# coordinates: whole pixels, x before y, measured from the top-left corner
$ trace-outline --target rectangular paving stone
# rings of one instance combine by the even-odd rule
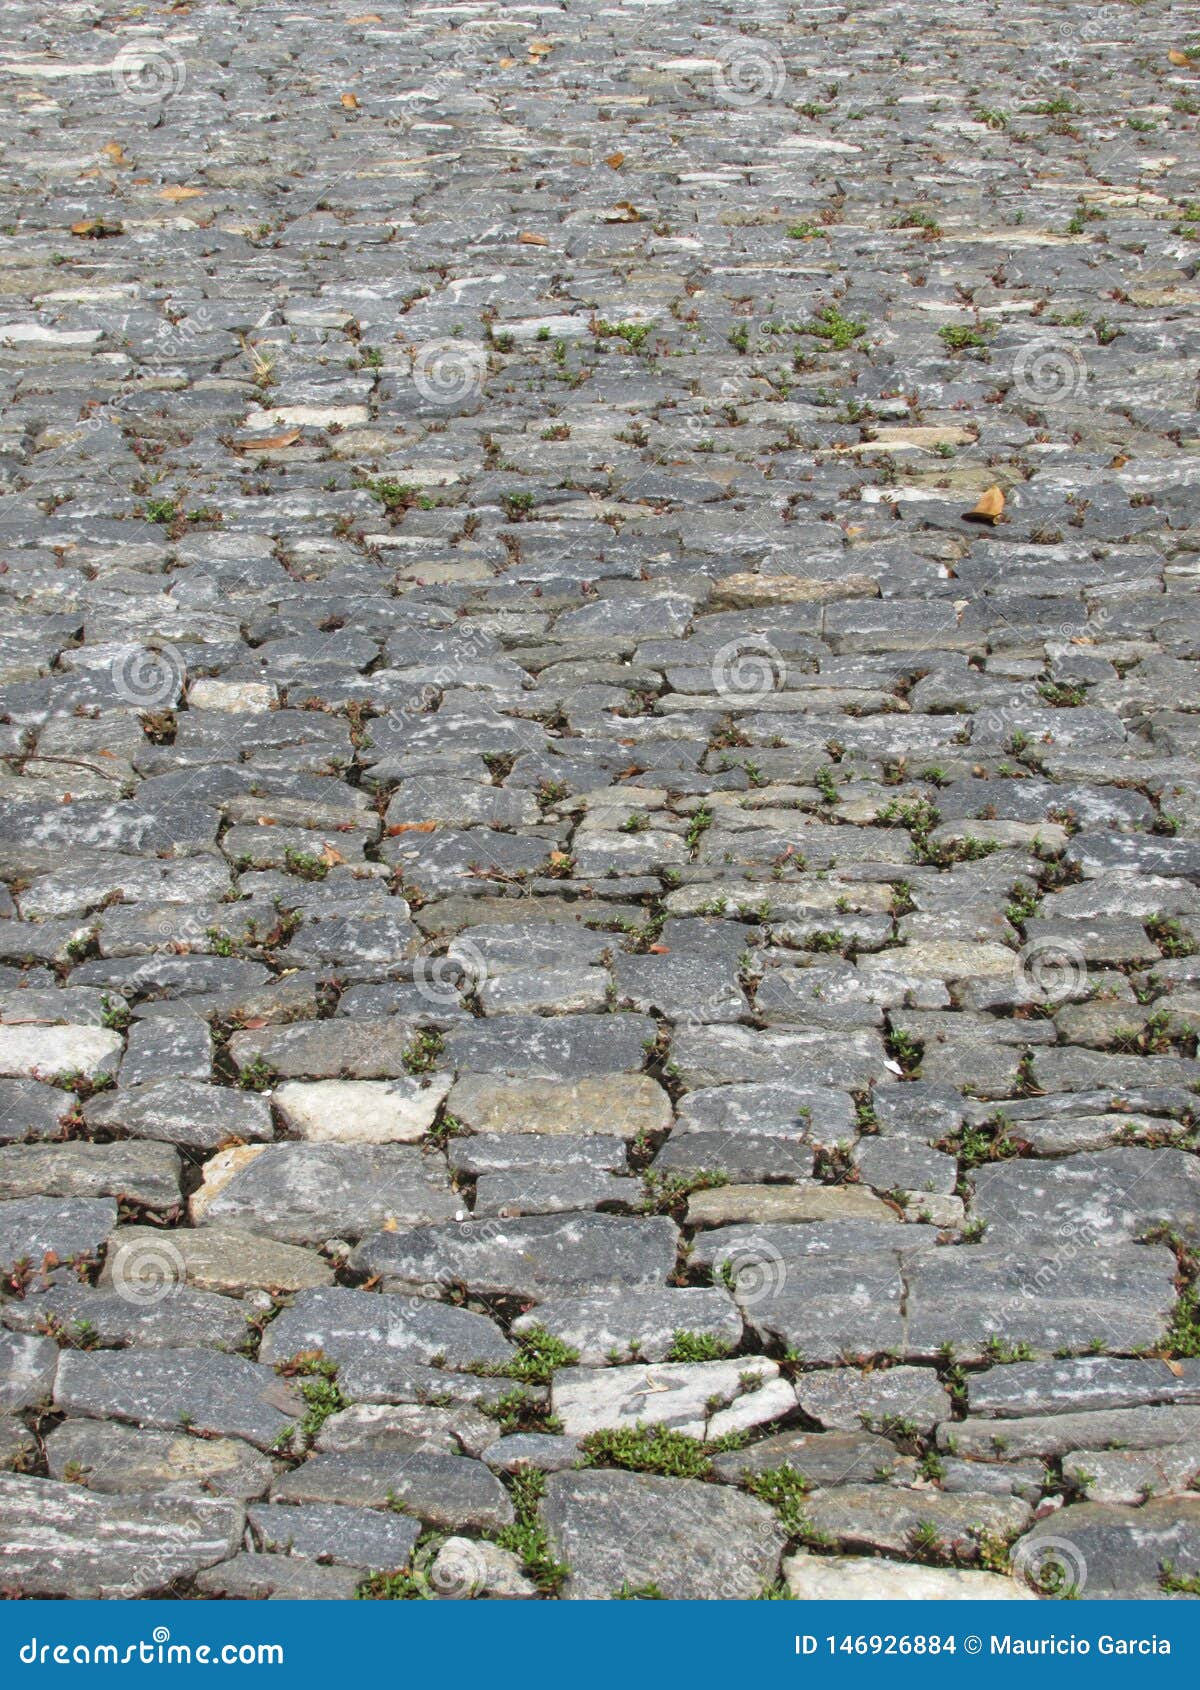
[[[776,1084],[797,1080],[805,1085],[862,1089],[887,1077],[883,1044],[877,1034],[867,1032],[832,1038],[823,1030],[757,1032],[743,1026],[677,1030],[671,1041],[671,1058],[689,1090],[734,1083]]]
[[[210,1030],[203,1021],[195,1017],[182,1017],[177,1019],[145,1019],[134,1023],[129,1029],[121,1074],[122,1086],[143,1085],[166,1079],[182,1079],[203,1082],[211,1077],[213,1048]]]
[[[59,1360],[57,1346],[44,1337],[0,1330],[0,1413],[8,1415],[49,1401]]]
[[[133,1137],[159,1140],[196,1150],[214,1150],[229,1140],[265,1141],[274,1134],[269,1103],[261,1096],[227,1087],[186,1080],[162,1080],[98,1095],[85,1106],[85,1116],[90,1128],[127,1133]]]
[[[239,1070],[263,1063],[272,1074],[284,1079],[336,1079],[369,1080],[403,1077],[412,1058],[417,1030],[415,1024],[399,1017],[385,1020],[365,1020],[346,1023],[329,1021],[297,1024],[236,1033],[229,1042],[230,1059]]]
[[[1170,1148],[1117,1148],[1046,1160],[1014,1159],[975,1171],[975,1210],[987,1224],[988,1243],[1042,1241],[1085,1236],[1099,1245],[1141,1239],[1160,1227],[1184,1240],[1200,1240],[1200,1165],[1190,1153]]]
[[[835,1541],[838,1546],[903,1556],[910,1553],[915,1531],[930,1530],[945,1555],[967,1562],[978,1559],[981,1541],[987,1534],[1009,1538],[1022,1530],[1033,1518],[1029,1503],[1015,1497],[997,1497],[983,1494],[959,1496],[894,1488],[884,1485],[845,1485],[816,1491],[804,1504],[805,1513],[814,1528]]]
[[[632,1365],[608,1368],[564,1367],[556,1372],[551,1391],[552,1409],[567,1436],[582,1437],[600,1430],[642,1425],[662,1425],[700,1440],[723,1435],[726,1420],[736,1418],[739,1431],[790,1412],[795,1399],[790,1382],[778,1378],[778,1365],[766,1359],[738,1360]]]
[[[283,1243],[260,1234],[214,1224],[196,1228],[174,1228],[167,1237],[156,1227],[121,1226],[112,1234],[100,1280],[101,1287],[111,1286],[118,1272],[153,1285],[164,1281],[192,1286],[202,1292],[224,1293],[238,1299],[251,1290],[283,1295],[306,1287],[330,1284],[334,1270],[316,1251]]]
[[[475,1177],[488,1174],[585,1168],[604,1172],[623,1173],[627,1167],[626,1146],[622,1139],[597,1133],[585,1134],[542,1135],[526,1132],[509,1133],[485,1131],[453,1138],[447,1146],[447,1160],[452,1172]]]
[[[1084,1589],[1089,1599],[1120,1597],[1154,1601],[1162,1598],[1162,1566],[1167,1563],[1190,1574],[1200,1561],[1200,1501],[1188,1499],[1151,1499],[1138,1508],[1092,1503],[1072,1504],[1039,1523],[1016,1545],[1015,1554],[1036,1572],[1045,1557],[1060,1555],[1063,1540],[1072,1546],[1068,1572],[1076,1556],[1087,1571]]]
[[[205,1165],[202,1185],[191,1199],[190,1214],[194,1225],[260,1232],[288,1244],[310,1245],[334,1238],[360,1239],[380,1226],[406,1226],[443,1221],[465,1210],[450,1187],[444,1160],[408,1146],[282,1143],[220,1152]]]
[[[616,1291],[664,1284],[673,1266],[678,1234],[673,1222],[664,1217],[630,1219],[587,1213],[473,1221],[376,1233],[362,1241],[349,1260],[354,1271],[381,1276],[385,1284],[410,1287],[462,1285],[475,1294],[523,1297],[536,1302],[552,1297],[606,1289]]]
[[[568,1600],[609,1600],[618,1590],[653,1584],[669,1599],[747,1599],[774,1578],[785,1535],[766,1505],[730,1488],[706,1486],[696,1481],[617,1471],[554,1473],[547,1482],[546,1499],[541,1508],[553,1553],[572,1569],[563,1593]]]
[[[302,1406],[298,1391],[270,1369],[241,1357],[204,1350],[71,1352],[62,1355],[55,1387],[55,1406],[63,1412],[117,1420],[164,1430],[185,1429],[201,1434],[238,1437],[262,1449],[270,1449],[281,1435],[289,1433]]]
[[[0,1142],[7,1143],[57,1138],[62,1130],[62,1118],[72,1107],[72,1095],[58,1088],[27,1079],[0,1080]]]
[[[117,1224],[117,1203],[110,1198],[60,1198],[39,1196],[0,1202],[0,1262],[10,1269],[23,1262],[30,1273],[45,1273],[75,1258],[95,1257]]]
[[[44,1290],[32,1290],[5,1310],[6,1324],[21,1332],[53,1331],[63,1344],[89,1348],[139,1346],[149,1349],[207,1347],[236,1353],[248,1342],[248,1310],[236,1300],[184,1285],[181,1254],[172,1242],[174,1234],[158,1228],[118,1229],[107,1252],[100,1286],[63,1279]],[[132,1233],[141,1234],[141,1242],[131,1248],[127,1237]]]
[[[12,1474],[0,1474],[0,1517],[5,1545],[4,1572],[7,1588],[25,1597],[108,1598],[124,1599],[171,1592],[172,1585],[234,1554],[244,1526],[241,1507],[225,1499],[140,1496],[131,1499],[103,1497],[81,1486]]]
[[[828,1088],[779,1082],[772,1084],[737,1083],[690,1091],[680,1102],[675,1134],[710,1131],[791,1138],[811,1136],[816,1142],[829,1143],[852,1135],[855,1124],[854,1108],[848,1092]]]
[[[742,1319],[726,1289],[685,1287],[660,1290],[625,1290],[618,1300],[608,1296],[587,1296],[549,1300],[512,1323],[513,1336],[543,1328],[571,1348],[584,1366],[598,1366],[636,1356],[651,1361],[665,1361],[678,1339],[707,1339],[719,1349],[734,1350],[742,1335]]]
[[[479,1135],[517,1134],[574,1137],[581,1135],[614,1135],[629,1139],[669,1130],[672,1118],[670,1100],[659,1084],[646,1074],[600,1073],[577,1079],[511,1078],[499,1073],[468,1073],[457,1080],[447,1099],[448,1112]]]
[[[195,1581],[197,1592],[205,1597],[233,1600],[306,1600],[322,1601],[355,1600],[362,1580],[362,1569],[334,1565],[328,1566],[281,1554],[241,1552],[199,1573]]]
[[[270,1459],[238,1439],[197,1437],[182,1433],[145,1430],[110,1421],[67,1419],[56,1426],[46,1439],[46,1456],[52,1478],[61,1479],[78,1473],[90,1491],[113,1495],[161,1493],[189,1483],[201,1491],[238,1500],[262,1496],[274,1477]]]
[[[316,1504],[304,1506],[264,1504],[247,1509],[248,1524],[263,1551],[284,1553],[299,1558],[386,1572],[407,1565],[420,1532],[418,1519],[367,1508],[346,1508]]]
[[[503,1365],[515,1352],[496,1326],[482,1314],[423,1298],[390,1294],[378,1295],[339,1286],[300,1291],[264,1332],[258,1355],[263,1362],[272,1364],[289,1360],[298,1353],[319,1349],[333,1362],[375,1356],[392,1361],[430,1363],[437,1357],[450,1369],[485,1362]]]
[[[1200,1403],[1200,1361],[1193,1359],[1172,1362],[1083,1355],[1066,1360],[1013,1363],[970,1376],[967,1396],[973,1413],[1008,1418],[1088,1410],[1118,1409],[1156,1403]]]
[[[180,1157],[172,1147],[158,1143],[117,1142],[108,1144],[0,1145],[0,1199],[14,1199],[35,1196],[91,1197],[112,1196],[149,1209],[167,1210],[182,1201]]]
[[[1049,1356],[1064,1348],[1085,1352],[1099,1342],[1110,1350],[1127,1353],[1155,1345],[1164,1333],[1175,1304],[1174,1257],[1161,1246],[1099,1245],[1085,1232],[1076,1240],[1066,1239],[1057,1247],[1029,1247],[1016,1252],[1005,1246],[963,1246],[932,1252],[914,1263],[908,1275],[906,1351],[909,1355],[932,1357],[947,1343],[961,1358],[983,1359],[989,1342],[1029,1346],[1037,1356]]]
[[[497,1530],[510,1523],[514,1514],[507,1491],[486,1465],[463,1457],[424,1452],[384,1453],[357,1452],[346,1454],[315,1454],[292,1471],[277,1479],[271,1490],[271,1502],[294,1504],[344,1504],[358,1508],[384,1510],[391,1507],[393,1497],[408,1513],[429,1525],[447,1529]]]
[[[939,1447],[949,1448],[969,1459],[990,1460],[1033,1455],[1048,1459],[1085,1447],[1163,1448],[1200,1436],[1200,1406],[1158,1406],[1074,1412],[1000,1420],[967,1419],[943,1424],[937,1429]]]
[[[0,1026],[0,1077],[50,1080],[75,1073],[93,1081],[103,1074],[116,1075],[124,1045],[120,1035],[104,1028],[87,1026],[43,1026],[27,1024]]]
[[[654,1042],[658,1027],[649,1016],[630,1014],[598,1015],[578,1014],[560,1018],[532,1015],[495,1016],[485,1023],[452,1028],[447,1037],[444,1061],[460,1073],[519,1076],[533,1080],[575,1080],[613,1073],[636,1073],[645,1064],[647,1047]]]
[[[291,1133],[309,1142],[360,1143],[417,1142],[430,1129],[452,1083],[448,1075],[420,1080],[406,1075],[390,1081],[346,1081],[288,1082],[274,1090],[273,1102]]]
[[[1139,1504],[1149,1496],[1185,1496],[1194,1489],[1194,1481],[1200,1470],[1200,1440],[1193,1439],[1153,1450],[1091,1449],[1071,1452],[1063,1458],[1064,1476],[1070,1479],[1090,1501],[1103,1504]]]

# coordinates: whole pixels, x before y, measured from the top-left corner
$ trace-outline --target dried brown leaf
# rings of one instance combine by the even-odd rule
[[[994,485],[983,492],[976,504],[970,511],[963,513],[965,520],[995,525],[1002,518],[1005,506],[1005,496],[999,485]]]
[[[295,427],[280,434],[238,442],[237,447],[238,451],[253,451],[258,452],[283,449],[297,442],[301,437],[301,430]]]

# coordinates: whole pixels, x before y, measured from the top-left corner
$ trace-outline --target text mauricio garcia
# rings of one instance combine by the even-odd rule
[[[954,1656],[961,1650],[970,1657],[984,1654],[985,1642],[979,1634],[845,1633],[824,1635],[798,1634],[793,1638],[796,1655],[851,1655]],[[1156,1634],[1145,1636],[1118,1636],[1104,1633],[1093,1639],[1072,1634],[1035,1637],[1006,1634],[989,1634],[986,1651],[993,1656],[1086,1656],[1094,1652],[1101,1656],[1171,1656],[1171,1640]]]
[[[1093,1652],[1093,1641],[1087,1638],[1074,1636],[1018,1637],[992,1634],[989,1639],[990,1655],[1081,1655]],[[1095,1653],[1102,1656],[1157,1655],[1168,1656],[1172,1653],[1169,1638],[1156,1636],[1125,1637],[1102,1634],[1094,1640]]]

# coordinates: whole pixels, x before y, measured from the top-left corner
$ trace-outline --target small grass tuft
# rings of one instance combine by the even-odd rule
[[[667,1477],[704,1479],[711,1475],[714,1446],[686,1434],[665,1427],[640,1424],[632,1428],[604,1429],[589,1434],[581,1440],[580,1451],[584,1458],[583,1465],[591,1467],[609,1466],[635,1472],[651,1473]]]
[[[714,1334],[676,1330],[665,1359],[670,1362],[694,1363],[724,1359],[730,1352],[730,1346],[725,1340]]]
[[[821,309],[814,318],[800,325],[798,332],[826,340],[837,350],[845,350],[866,333],[866,322],[846,317],[836,305],[830,304]]]
[[[516,1517],[514,1522],[494,1533],[494,1541],[501,1547],[519,1556],[525,1573],[544,1596],[556,1595],[569,1573],[569,1568],[555,1559],[551,1553],[547,1534],[538,1512],[539,1505],[545,1494],[546,1476],[540,1469],[528,1468],[513,1475],[509,1487]]]
[[[805,1505],[811,1486],[806,1476],[797,1469],[787,1465],[748,1475],[743,1479],[743,1488],[773,1509],[791,1537],[805,1537],[813,1531]]]

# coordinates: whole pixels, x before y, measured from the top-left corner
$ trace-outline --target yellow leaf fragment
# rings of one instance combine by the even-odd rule
[[[964,513],[964,519],[994,525],[1001,519],[1005,506],[1005,497],[1001,488],[997,485],[984,490],[975,506],[969,511]]]

